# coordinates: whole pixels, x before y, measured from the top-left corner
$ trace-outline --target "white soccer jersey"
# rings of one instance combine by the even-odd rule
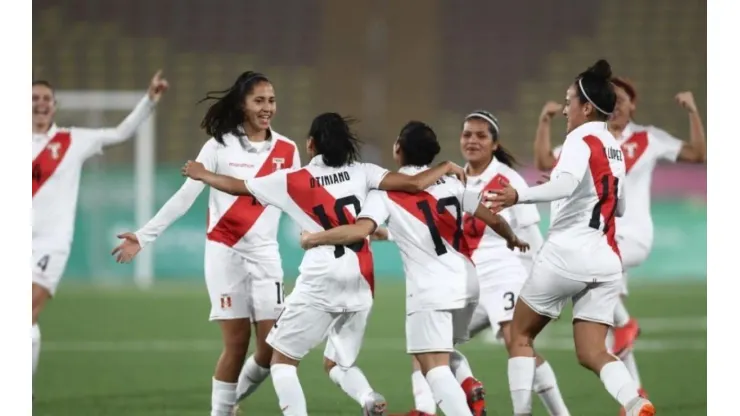
[[[115,128],[92,129],[82,128],[59,128],[54,124],[46,134],[33,134],[32,145],[32,240],[35,249],[69,250],[72,241],[81,172],[84,162],[89,158],[102,152],[103,147],[121,142],[131,137],[142,122],[148,117],[155,105],[146,95],[124,121]]]
[[[260,204],[257,199],[249,196],[238,197],[210,188],[206,239],[228,246],[251,261],[279,260],[277,235],[281,211],[277,208]],[[224,136],[224,146],[212,138],[206,142],[196,160],[204,165],[209,171],[246,180],[264,176],[282,169],[293,170],[301,167],[296,143],[274,131],[270,131],[270,138],[265,146],[257,147],[260,143],[251,144],[245,136],[241,140],[231,133]],[[182,186],[147,224],[135,233],[142,247],[152,242],[172,223],[187,212],[205,186],[202,182],[193,180],[188,178]]]
[[[464,235],[473,254],[472,258],[479,272],[479,278],[485,284],[487,274],[480,272],[495,267],[499,268],[514,265],[521,265],[520,256],[530,257],[537,253],[529,252],[524,253],[509,250],[505,239],[498,235],[483,222],[472,215],[466,214],[464,220]],[[502,189],[505,184],[509,184],[519,191],[528,188],[526,181],[513,169],[494,158],[482,174],[475,176],[468,175],[466,187],[469,191],[478,193]],[[514,231],[536,224],[541,220],[536,206],[532,204],[519,204],[503,210],[499,213],[510,225]]]
[[[322,156],[315,156],[306,167],[293,171],[283,171],[246,181],[247,188],[260,203],[278,208],[290,216],[303,231],[318,232],[341,225],[353,224],[369,191],[377,188],[388,171],[374,164],[358,163],[336,168],[325,165]],[[317,308],[332,312],[355,311],[371,308],[374,285],[373,262],[368,239],[349,246],[319,246],[306,251],[300,266],[300,274],[290,298],[299,297]]]
[[[619,145],[603,122],[587,122],[570,132],[567,136],[557,163],[551,174],[551,180],[569,172],[579,183],[570,196],[551,202],[551,225],[544,246],[551,245],[549,260],[561,269],[562,274],[576,280],[590,281],[608,276],[621,276],[622,267],[620,255],[615,236],[617,227],[615,221],[618,197],[624,188],[625,164]]]
[[[455,178],[443,177],[436,184],[417,194],[393,191],[372,191],[363,205],[359,218],[369,218],[379,226],[387,222],[387,226],[400,250],[404,267],[407,294],[406,303],[407,313],[423,310],[443,310],[463,308],[471,299],[477,299],[479,286],[474,266],[470,258],[470,250],[462,232],[463,213],[467,212],[474,213],[479,204],[479,192],[466,192],[464,186]],[[429,167],[402,167],[400,172],[409,175],[415,175]]]
[[[672,162],[676,161],[684,142],[674,137],[665,131],[653,126],[643,126],[630,122],[617,140],[621,147],[625,159],[626,171],[626,176],[624,184],[625,191],[629,197],[626,202],[626,210],[624,216],[617,219],[617,236],[627,238],[637,242],[649,249],[652,245],[653,239],[653,223],[650,210],[652,173],[658,161],[663,160]],[[562,147],[557,147],[554,151],[554,155],[558,157]]]

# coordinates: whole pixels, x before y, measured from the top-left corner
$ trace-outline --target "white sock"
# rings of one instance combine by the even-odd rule
[[[532,393],[534,382],[536,367],[535,357],[515,357],[508,360],[508,378],[514,412],[515,415],[532,415]]]
[[[211,416],[231,416],[234,407],[236,403],[236,383],[232,383],[220,381],[214,378],[212,381],[212,395]]]
[[[305,397],[299,380],[297,374],[297,367],[285,364],[272,364],[270,371],[274,387],[279,400],[279,405],[284,416],[307,416],[307,409]]]
[[[348,395],[357,402],[363,408],[367,399],[374,391],[365,376],[359,368],[354,366],[346,369],[335,365],[330,371],[329,374],[330,379],[336,384]]]
[[[632,378],[638,385],[638,387],[641,387],[641,381],[639,373],[633,351],[629,351],[622,359],[622,361],[628,370]]]
[[[32,371],[32,375],[35,375],[36,369],[37,369],[40,352],[41,337],[39,325],[35,323],[32,327]]]
[[[473,374],[469,364],[466,358],[462,353],[457,350],[453,350],[450,356],[449,362],[451,370],[457,379],[458,383],[462,384],[466,379],[473,377]]]
[[[615,340],[614,335],[614,329],[613,327],[609,327],[607,331],[606,339],[605,340],[605,344],[607,351],[611,354],[613,354],[614,340]]]
[[[630,320],[630,316],[621,298],[617,303],[614,313],[614,325],[617,327],[622,327],[626,325]]]
[[[470,416],[471,414],[465,394],[448,366],[438,366],[427,372],[426,379],[433,393],[437,406],[448,416]]]
[[[570,415],[558,386],[554,372],[548,362],[545,362],[536,368],[533,389],[538,395],[544,406],[550,415],[559,416],[568,416]]]
[[[415,370],[412,374],[412,387],[415,405],[415,410],[433,415],[436,411],[436,405],[432,391],[426,379],[419,370]]]
[[[252,354],[246,361],[240,373],[236,390],[237,398],[237,403],[252,394],[270,374],[270,369],[259,366],[254,359]]]
[[[639,387],[638,383],[633,380],[624,364],[618,360],[607,364],[600,370],[600,377],[607,391],[624,407],[634,399],[638,397],[638,391]]]

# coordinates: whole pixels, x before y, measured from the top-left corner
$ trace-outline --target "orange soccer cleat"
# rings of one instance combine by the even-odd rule
[[[485,400],[485,391],[482,383],[473,377],[469,377],[462,382],[462,387],[467,397],[468,403],[473,416],[486,416],[487,412]]]
[[[640,328],[637,322],[634,318],[631,318],[625,326],[621,327],[615,327],[613,331],[614,341],[612,350],[615,355],[620,356],[626,351],[632,348],[637,338],[640,334]]]
[[[641,386],[638,391],[640,397],[646,399],[647,399],[648,396],[644,389]],[[638,413],[639,416],[653,416],[651,415],[654,414],[655,410],[652,404],[650,402],[649,405],[652,409],[653,412],[652,414],[648,413],[642,414],[643,413]],[[619,416],[627,416],[627,412],[626,409],[622,408],[620,412]],[[648,410],[650,409],[646,409],[646,411]]]

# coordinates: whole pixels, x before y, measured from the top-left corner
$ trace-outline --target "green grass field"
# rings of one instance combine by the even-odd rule
[[[207,321],[209,306],[204,287],[166,287],[143,292],[132,289],[98,289],[76,286],[63,286],[42,317],[42,354],[34,388],[34,414],[47,416],[70,415],[118,416],[149,415],[207,415],[210,404],[211,375],[220,350],[220,337],[217,327]],[[642,371],[643,383],[662,416],[706,416],[706,284],[633,286],[628,306],[633,315],[641,319],[643,333],[637,348],[637,359]],[[404,412],[412,407],[409,358],[404,353],[404,293],[402,285],[380,283],[359,364],[374,387],[388,398],[390,412]],[[604,390],[598,378],[578,365],[573,354],[569,319],[562,319],[545,330],[537,348],[551,361],[572,415],[617,415],[617,406]],[[504,349],[477,339],[460,348],[469,359],[476,374],[486,385],[489,415],[511,415]],[[359,407],[333,385],[321,368],[321,348],[306,357],[299,371],[310,413],[314,415],[359,415]],[[244,415],[280,415],[272,384],[269,380],[243,405]],[[537,402],[534,414],[546,414]]]

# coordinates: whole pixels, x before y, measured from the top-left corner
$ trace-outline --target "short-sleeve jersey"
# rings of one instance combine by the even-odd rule
[[[541,253],[550,252],[550,261],[566,275],[576,280],[587,281],[608,280],[622,272],[621,259],[615,236],[617,228],[615,221],[618,198],[624,186],[625,164],[622,150],[603,122],[587,122],[567,134],[559,159],[551,174],[551,181],[564,174],[570,174],[579,182],[571,196],[551,202],[551,225],[544,245],[550,245],[549,250],[542,249]]]
[[[245,181],[249,192],[262,204],[276,207],[290,216],[303,231],[316,232],[342,225],[353,224],[370,190],[377,188],[388,171],[376,165],[367,163],[356,163],[340,167],[328,167],[320,156],[315,156],[306,167],[293,171],[282,171]],[[368,239],[350,246],[319,246],[306,251],[300,266],[300,272],[295,289],[290,295],[310,303],[314,306],[329,311],[354,311],[367,309],[371,306],[374,286],[373,261]]]
[[[651,186],[653,171],[658,161],[662,160],[672,162],[676,161],[684,142],[663,130],[653,126],[643,126],[630,122],[617,139],[625,159],[626,175],[624,186],[627,197],[625,215],[616,219],[618,227],[617,237],[629,239],[639,243],[648,249],[652,247],[653,237],[653,223],[650,212],[651,200]],[[562,147],[554,149],[554,156],[559,157]]]
[[[394,191],[371,191],[358,218],[369,218],[379,226],[387,222],[387,226],[400,250],[406,279],[406,305],[408,313],[424,310],[442,310],[462,308],[469,300],[478,298],[478,283],[474,266],[470,258],[470,250],[462,232],[463,213],[475,211],[479,204],[479,193],[467,192],[461,182],[451,177],[443,177],[423,192],[416,194]],[[406,166],[399,171],[410,176],[429,168]]]
[[[464,235],[473,254],[473,258],[482,285],[495,282],[487,282],[487,276],[492,275],[489,271],[493,268],[500,268],[521,265],[521,256],[529,257],[535,254],[530,252],[522,253],[509,250],[505,240],[473,215],[466,214],[464,220]],[[518,172],[494,158],[485,170],[478,176],[468,176],[466,186],[469,191],[479,193],[501,189],[507,184],[518,190],[529,187]],[[537,224],[541,219],[535,204],[518,204],[498,212],[510,225],[513,230],[524,228],[528,226]]]

